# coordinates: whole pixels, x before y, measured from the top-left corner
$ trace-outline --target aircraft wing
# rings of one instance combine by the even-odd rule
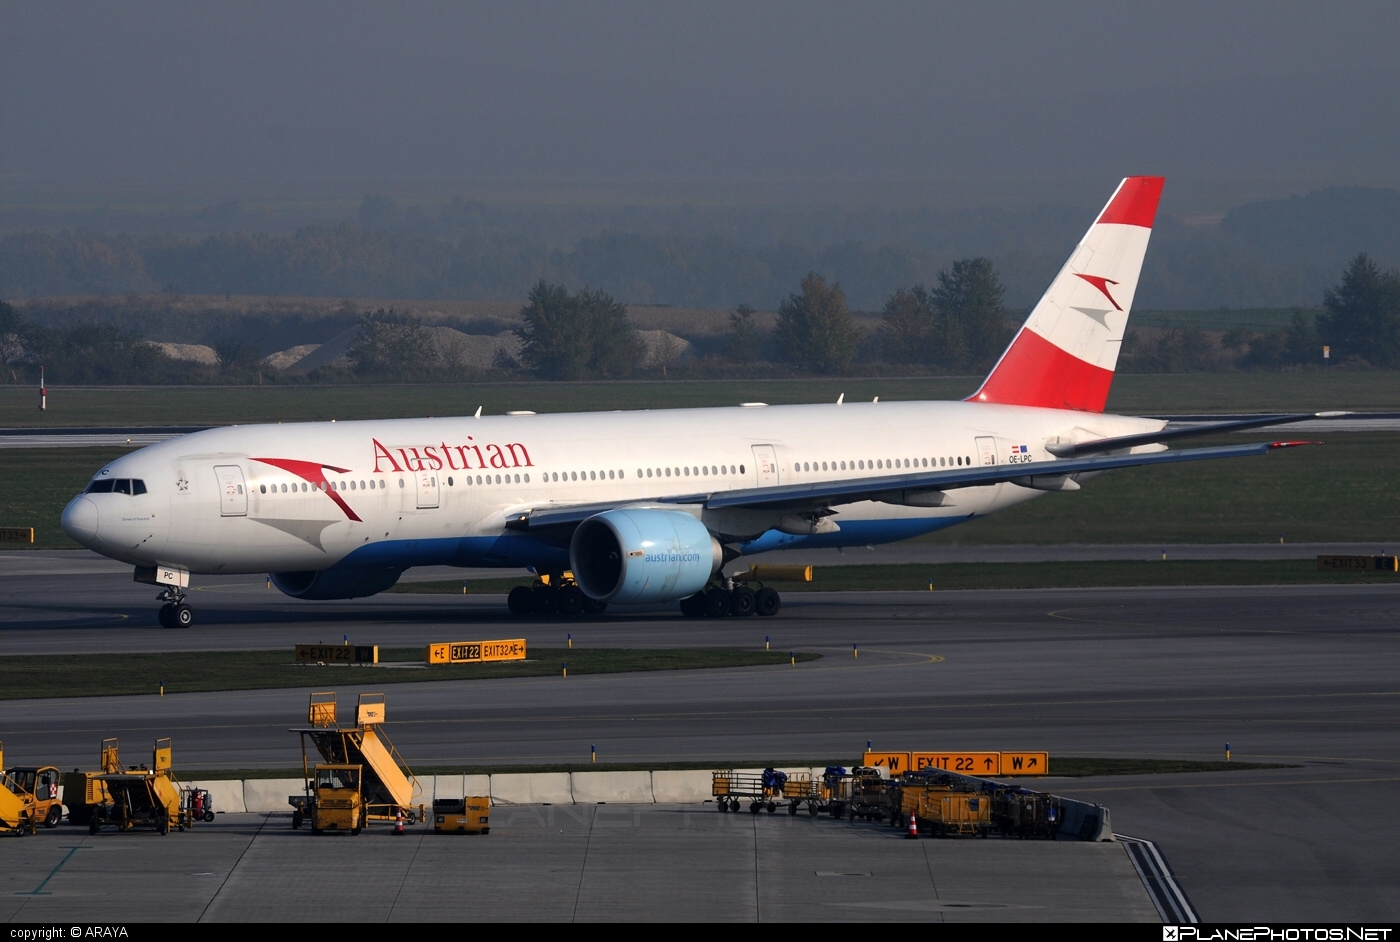
[[[700,505],[710,509],[735,508],[804,510],[870,500],[902,503],[909,493],[928,493],[1007,482],[1033,486],[1035,480],[1061,479],[1069,475],[1151,465],[1267,454],[1273,450],[1316,443],[1297,440],[1133,454],[1084,456],[1026,463],[915,472],[841,480],[738,489],[618,502],[546,506],[509,513],[505,525],[509,530],[552,530],[564,537],[578,523],[594,514],[624,506]]]
[[[1101,439],[1078,443],[1050,443],[1046,450],[1060,459],[1089,454],[1101,453],[1144,445],[1227,432],[1236,432],[1338,415],[1342,413],[1304,413],[1255,416],[1243,419],[1187,425],[1151,432]]]

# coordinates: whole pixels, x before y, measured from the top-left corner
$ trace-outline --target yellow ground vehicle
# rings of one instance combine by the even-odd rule
[[[327,830],[342,830],[358,836],[366,820],[366,808],[362,789],[363,767],[359,765],[341,764],[317,764],[314,769],[314,776],[309,793],[301,804],[294,804],[293,829],[299,829],[306,817],[310,817],[312,833],[318,835]]]
[[[32,767],[16,767],[4,772],[3,743],[0,743],[0,775],[4,781],[4,788],[14,800],[6,799],[0,813],[0,828],[18,829],[22,823],[32,833],[38,822],[49,828],[57,826],[62,817],[62,803],[59,796],[59,770],[54,766]]]
[[[34,821],[50,828],[56,827],[62,819],[62,802],[59,796],[60,771],[52,765],[38,768],[28,767],[11,768],[6,774],[8,786],[18,794],[26,798],[31,809],[30,814]]]
[[[434,830],[438,832],[456,832],[489,834],[489,798],[482,796],[469,796],[461,799],[436,799],[433,804]]]
[[[157,740],[153,752],[152,768],[133,768],[124,772],[104,773],[96,778],[105,785],[110,797],[110,802],[95,807],[89,821],[89,832],[94,835],[105,825],[124,831],[139,827],[151,827],[166,835],[172,827],[182,831],[193,825],[193,818],[184,801],[180,787],[172,775],[172,748],[170,738]]]
[[[294,729],[301,737],[305,783],[303,795],[288,796],[293,810],[293,827],[298,829],[307,818],[312,818],[313,834],[329,828],[348,829],[355,833],[369,821],[396,821],[401,813],[409,825],[426,820],[425,807],[413,802],[423,791],[381,728],[385,715],[384,695],[380,693],[362,693],[356,706],[356,726],[342,727],[338,724],[335,692],[311,693],[308,715],[309,728]],[[347,771],[359,769],[358,780],[354,787],[357,793],[357,823],[348,819],[332,826],[328,817],[324,828],[316,823],[316,812],[321,803],[321,772],[333,770]],[[309,759],[308,741],[324,762],[313,766]],[[343,796],[331,797],[328,793],[327,800],[338,802],[350,800]]]
[[[68,809],[68,816],[71,823],[81,825],[89,825],[95,807],[111,803],[111,797],[105,785],[99,778],[102,774],[114,774],[122,772],[118,752],[118,743],[116,737],[102,740],[100,756],[99,771],[83,771],[76,769],[63,775],[62,800]]]

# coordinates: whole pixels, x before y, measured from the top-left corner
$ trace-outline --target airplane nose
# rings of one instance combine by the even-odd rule
[[[95,541],[98,528],[98,511],[94,502],[86,497],[80,496],[71,501],[64,510],[61,519],[61,528],[72,539],[85,546],[90,546]]]

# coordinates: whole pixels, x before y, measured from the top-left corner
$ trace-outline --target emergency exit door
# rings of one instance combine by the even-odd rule
[[[752,450],[755,461],[755,467],[758,487],[779,485],[779,472],[774,445],[753,445]]]
[[[438,508],[440,499],[440,483],[435,471],[420,471],[416,473],[417,483],[417,500],[416,505],[418,509]]]
[[[247,512],[247,494],[242,469],[236,465],[222,465],[214,468],[218,482],[222,516],[245,516]]]

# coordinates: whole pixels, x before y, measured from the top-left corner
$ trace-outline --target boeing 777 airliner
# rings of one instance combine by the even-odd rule
[[[958,524],[1053,491],[1071,491],[1102,471],[1147,464],[1261,454],[1286,442],[1168,451],[1169,439],[1301,419],[1291,415],[1167,431],[1165,421],[1103,413],[1163,185],[1159,176],[1124,179],[979,389],[964,401],[844,403],[548,415],[533,414],[212,428],[141,449],[104,466],[63,512],[62,529],[80,544],[135,567],[136,580],[161,586],[161,624],[188,627],[195,617],[184,592],[193,574],[268,573],[279,590],[298,599],[350,599],[382,592],[412,566],[528,567],[548,579],[510,595],[516,614],[601,612],[607,604],[679,602],[686,614],[775,614],[780,597],[725,578],[721,567],[741,556],[781,547],[836,547],[891,542]]]

